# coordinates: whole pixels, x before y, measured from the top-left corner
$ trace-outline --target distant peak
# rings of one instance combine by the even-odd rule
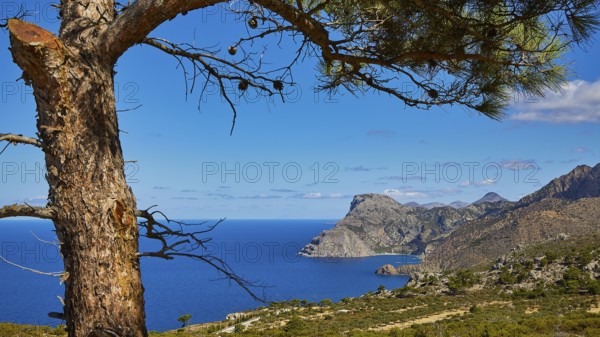
[[[447,207],[450,206],[444,203],[438,202],[430,202],[432,203],[428,203],[420,205],[420,207],[427,208],[425,209],[430,209],[443,207]]]
[[[475,205],[488,202],[489,203],[502,202],[507,201],[509,201],[498,194],[494,192],[487,192],[483,197],[472,203],[473,204]]]
[[[450,206],[457,209],[459,208],[463,208],[468,206],[469,204],[465,202],[457,200],[449,204],[449,206]]]

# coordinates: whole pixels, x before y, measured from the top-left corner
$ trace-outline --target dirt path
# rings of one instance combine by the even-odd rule
[[[422,308],[426,308],[428,306],[426,305],[419,305],[421,306],[417,306],[406,308],[390,311],[396,313],[400,313],[408,311]]]
[[[257,317],[241,322],[240,324],[245,328],[247,328],[252,325],[252,323],[259,321],[261,318],[262,317]],[[217,334],[220,333],[231,333],[235,332],[236,325],[233,326],[230,326],[217,332]]]
[[[390,330],[396,328],[400,329],[404,329],[409,327],[414,324],[421,324],[434,323],[448,318],[455,315],[462,315],[468,312],[469,310],[467,307],[462,309],[456,309],[444,311],[433,314],[426,316],[416,318],[408,321],[402,322],[391,323],[386,325],[369,329],[375,331],[385,331]],[[477,305],[480,306],[485,306],[498,305],[503,306],[512,304],[512,301],[492,301],[490,302],[484,302]],[[394,311],[395,312],[403,312],[408,311],[419,308],[425,307],[427,306],[416,306],[418,307],[407,308]]]
[[[413,319],[406,322],[402,322],[394,323],[379,327],[370,329],[376,331],[387,331],[395,328],[402,329],[408,328],[414,324],[423,324],[432,323],[449,318],[451,316],[458,315],[462,315],[468,311],[468,309],[455,309],[453,310],[445,311],[435,314],[418,318]]]

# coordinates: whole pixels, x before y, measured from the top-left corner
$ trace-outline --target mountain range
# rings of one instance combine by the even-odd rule
[[[539,190],[515,202],[508,201],[495,193],[488,193],[482,198],[466,206],[438,205],[431,207],[411,203],[402,205],[388,196],[375,194],[355,195],[348,213],[333,229],[323,232],[312,240],[300,253],[306,256],[323,257],[329,256],[344,257],[355,257],[382,254],[410,254],[422,256],[425,267],[433,269],[451,269],[471,267],[487,263],[519,246],[556,239],[562,236],[579,235],[600,232],[600,163],[594,167],[583,165],[562,176],[555,179]]]
[[[594,167],[583,165],[560,177],[556,178],[536,192],[526,196],[513,205],[465,224],[437,244],[425,258],[426,266],[435,269],[454,269],[481,266],[519,247],[564,238],[570,236],[585,236],[600,232],[600,163]]]
[[[415,207],[420,207],[428,209],[432,209],[438,207],[446,207],[448,206],[453,208],[458,209],[464,208],[470,205],[475,205],[480,204],[486,202],[490,202],[509,201],[494,192],[489,192],[481,198],[476,201],[472,203],[469,203],[461,201],[455,201],[448,204],[443,203],[439,202],[434,202],[430,203],[420,204],[416,202],[410,202],[403,204],[404,206]]]

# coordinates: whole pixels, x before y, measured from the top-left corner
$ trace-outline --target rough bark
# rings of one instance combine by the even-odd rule
[[[53,219],[61,246],[65,269],[65,316],[70,337],[146,336],[143,290],[140,275],[138,252],[138,229],[135,215],[136,203],[132,192],[126,183],[114,96],[113,65],[97,53],[90,53],[83,48],[66,44],[59,38],[37,26],[14,19],[9,21],[9,27],[13,59],[23,70],[23,78],[33,86],[38,112],[37,128],[43,145],[48,173],[49,205],[55,212]]]
[[[44,150],[49,188],[49,208],[60,241],[65,270],[65,302],[64,315],[70,337],[147,337],[142,284],[138,252],[138,229],[135,197],[126,182],[115,103],[113,71],[116,60],[130,47],[137,43],[158,25],[184,11],[208,6],[220,1],[182,1],[168,0],[161,2],[143,0],[136,2],[116,20],[113,0],[63,0],[61,4],[62,19],[59,37],[35,25],[14,18],[8,22],[13,60],[23,71],[23,81],[33,87],[38,113],[37,123],[39,142],[31,142],[27,139],[3,134],[3,140],[33,143]],[[13,206],[2,209],[8,216],[16,214]],[[16,210],[33,214],[41,210],[22,208]]]

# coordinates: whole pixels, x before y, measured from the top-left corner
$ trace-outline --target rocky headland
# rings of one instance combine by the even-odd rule
[[[560,236],[575,237],[600,233],[600,163],[594,167],[583,165],[577,167],[567,174],[553,180],[545,186],[516,202],[510,202],[494,193],[489,193],[474,203],[459,207],[448,205],[432,208],[414,203],[402,205],[386,195],[364,194],[355,196],[348,213],[334,228],[323,232],[304,247],[300,254],[312,257],[359,257],[383,254],[404,254],[419,255],[423,262],[421,267],[429,271],[447,270],[485,266],[514,249],[554,240]],[[399,267],[388,266],[377,271],[383,275],[410,274],[410,267]]]
[[[402,205],[387,195],[373,194],[362,194],[354,197],[347,215],[337,223],[334,228],[323,232],[302,249],[301,255],[312,257],[362,257],[383,254],[401,254],[422,255],[428,251],[430,245],[434,244],[458,228],[469,222],[489,214],[498,212],[514,204],[496,195],[489,198],[497,198],[496,202],[481,202],[458,208],[448,205],[432,208],[420,206]]]

